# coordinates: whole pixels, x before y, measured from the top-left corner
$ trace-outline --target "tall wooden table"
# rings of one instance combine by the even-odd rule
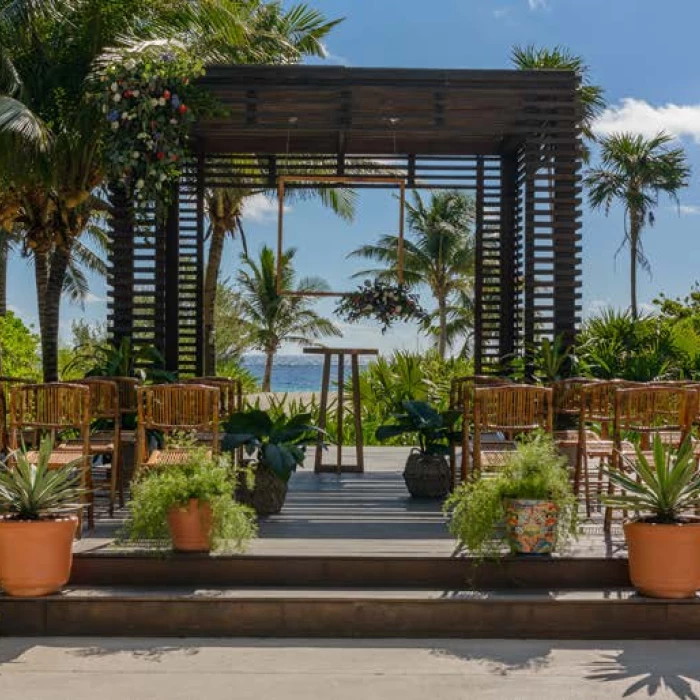
[[[328,402],[330,383],[331,365],[333,356],[337,356],[338,370],[338,394],[337,419],[339,440],[336,449],[336,464],[323,464],[323,446],[321,438],[316,446],[315,459],[315,473],[332,472],[338,473],[347,472],[363,473],[364,469],[363,440],[361,416],[359,374],[359,356],[364,355],[378,355],[378,349],[312,347],[303,349],[304,354],[319,355],[324,357],[320,405],[319,428],[326,429]],[[355,442],[356,458],[356,465],[342,465],[342,430],[344,411],[345,359],[347,355],[350,359],[354,421],[356,438]]]

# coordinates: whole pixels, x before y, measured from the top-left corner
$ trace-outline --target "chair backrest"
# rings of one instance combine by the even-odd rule
[[[213,377],[198,377],[183,380],[183,383],[214,387],[219,389],[220,393],[220,406],[219,415],[220,421],[225,421],[234,413],[239,412],[243,410],[243,390],[241,381],[235,378]]]
[[[584,387],[601,381],[589,378],[576,377],[559,380],[553,382],[549,385],[553,392],[553,412],[555,416],[579,416],[581,403],[582,391]]]
[[[605,428],[613,423],[615,411],[615,395],[618,390],[642,386],[641,383],[622,380],[606,380],[585,385],[581,388],[580,403],[580,422],[582,427],[587,423],[599,423]]]
[[[11,387],[20,384],[30,384],[32,380],[28,380],[16,377],[4,376],[0,376],[0,452],[4,452],[9,445],[9,437],[7,429],[7,422],[10,405],[10,393]]]
[[[486,375],[473,375],[453,378],[450,386],[449,405],[450,409],[455,410],[470,411],[473,404],[474,392],[477,387],[500,386],[511,384],[510,380],[506,378]]]
[[[89,435],[91,409],[90,402],[90,392],[87,386],[56,382],[58,383],[18,385],[11,390],[10,407],[10,445],[12,449],[18,449],[20,440],[20,431],[25,430],[50,431],[79,430],[84,441]]]
[[[493,431],[502,432],[511,438],[519,434],[540,430],[551,433],[553,425],[552,400],[552,389],[527,385],[508,385],[499,387],[477,388],[475,392],[474,417],[475,432]]]
[[[70,382],[79,385],[87,386],[90,392],[91,416],[92,420],[99,419],[107,419],[119,422],[121,415],[119,399],[119,390],[116,382],[97,377],[89,377],[79,380]]]
[[[695,389],[667,386],[651,385],[640,387],[621,389],[615,392],[614,435],[616,443],[627,437],[638,435],[641,440],[642,447],[649,447],[652,435],[663,432],[665,441],[679,444],[689,434],[694,416],[697,412],[698,393]]]
[[[93,378],[112,382],[116,384],[118,392],[119,410],[122,415],[136,415],[138,411],[137,390],[141,383],[137,378],[116,376],[101,376]],[[86,378],[86,380],[92,380],[92,378]]]

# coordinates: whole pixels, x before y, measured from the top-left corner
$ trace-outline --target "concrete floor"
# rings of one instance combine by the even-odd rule
[[[614,698],[639,698],[700,700],[700,642],[596,642],[409,640],[317,640],[226,640],[86,639],[0,639],[0,696],[5,700],[160,700],[227,699],[254,700],[271,696],[282,700],[324,698],[329,700],[420,699],[431,697],[441,700],[474,698],[480,700],[592,700]]]

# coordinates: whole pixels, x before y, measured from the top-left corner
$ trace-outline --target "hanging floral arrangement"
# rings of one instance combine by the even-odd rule
[[[418,299],[418,295],[410,292],[406,286],[401,284],[392,284],[379,280],[366,280],[357,290],[342,297],[336,306],[335,313],[346,321],[352,323],[367,319],[379,321],[382,326],[382,334],[397,321],[407,322],[413,320],[423,320],[428,316],[420,305]]]
[[[151,52],[108,64],[101,71],[98,80],[99,89],[94,95],[100,106],[107,128],[104,148],[109,175],[129,183],[137,201],[163,203],[169,199],[169,186],[181,175],[182,161],[186,156],[190,128],[195,120],[195,105],[200,96],[192,81],[204,73],[203,63],[192,58],[183,50],[169,51]]]

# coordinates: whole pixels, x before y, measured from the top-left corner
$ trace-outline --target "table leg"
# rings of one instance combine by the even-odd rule
[[[351,358],[352,374],[353,409],[354,415],[355,437],[356,461],[358,472],[364,472],[363,441],[360,393],[359,360],[357,355],[353,354]]]
[[[328,399],[330,381],[331,355],[325,354],[324,361],[322,379],[321,394],[318,426],[321,430],[325,430],[326,426]],[[323,452],[323,444],[324,438],[321,434],[316,446],[315,459],[315,472],[321,471]]]
[[[342,453],[344,406],[344,356],[341,352],[338,356],[338,396],[337,419],[338,426],[337,431],[336,463],[337,473],[340,474],[342,470]]]

